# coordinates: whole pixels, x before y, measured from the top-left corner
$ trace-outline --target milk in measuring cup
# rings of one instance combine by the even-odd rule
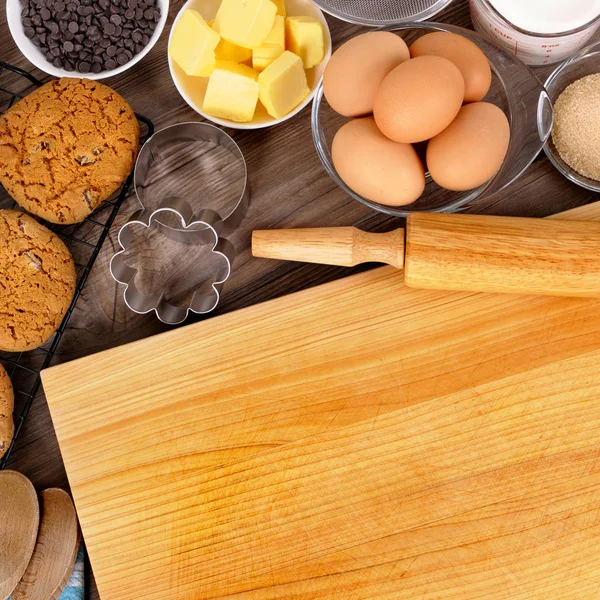
[[[507,49],[528,65],[537,66],[550,64],[562,61],[585,45],[600,25],[600,0],[470,0],[471,17],[475,30]]]

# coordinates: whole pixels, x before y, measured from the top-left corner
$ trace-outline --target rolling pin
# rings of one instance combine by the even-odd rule
[[[381,262],[403,270],[406,285],[413,288],[582,297],[600,297],[600,222],[576,221],[460,214],[416,213],[408,216],[406,228],[382,234],[368,233],[352,227],[253,231],[252,254],[258,257],[344,266],[353,266],[368,262]]]

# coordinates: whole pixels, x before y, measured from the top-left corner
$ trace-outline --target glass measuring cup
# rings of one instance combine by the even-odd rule
[[[376,211],[395,216],[405,217],[412,212],[455,212],[465,208],[476,199],[489,196],[503,189],[519,177],[529,166],[542,149],[552,129],[552,106],[545,89],[533,72],[519,60],[488,39],[472,31],[442,23],[419,23],[414,22],[379,29],[392,32],[402,37],[409,46],[422,35],[436,31],[445,31],[463,36],[475,43],[487,55],[492,71],[492,82],[490,90],[484,100],[500,107],[509,119],[511,134],[507,155],[496,175],[479,187],[465,192],[455,192],[444,189],[437,185],[427,173],[425,192],[417,201],[402,207],[386,206],[366,199],[349,188],[338,174],[332,161],[331,146],[334,135],[348,119],[335,112],[326,101],[321,83],[313,102],[312,117],[313,138],[318,155],[325,169],[340,188],[356,200]]]
[[[564,60],[583,47],[599,28],[600,24],[600,15],[579,27],[567,31],[552,33],[535,33],[517,26],[504,16],[487,0],[470,0],[471,19],[475,30],[479,33],[491,39],[516,56],[526,64],[532,66],[540,66],[553,64]],[[525,3],[529,0],[519,0]]]

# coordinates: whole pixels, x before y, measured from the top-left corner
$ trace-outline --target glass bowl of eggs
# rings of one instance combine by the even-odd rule
[[[412,212],[455,212],[465,208],[476,199],[496,193],[518,178],[529,166],[542,149],[552,130],[553,109],[545,88],[527,66],[492,42],[472,31],[450,25],[434,23],[408,23],[380,29],[356,36],[337,49],[327,65],[323,81],[317,90],[312,111],[313,140],[324,168],[342,189],[355,199],[375,210],[395,216],[405,217]]]

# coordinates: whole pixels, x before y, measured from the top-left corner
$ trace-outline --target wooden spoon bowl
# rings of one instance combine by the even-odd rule
[[[11,595],[11,600],[45,600],[58,599],[67,583],[74,565],[79,545],[80,538],[76,512],[70,496],[64,490],[51,488],[44,491],[40,494],[42,513],[38,539],[29,564],[23,576]]]
[[[10,596],[23,575],[30,561],[37,538],[39,522],[39,506],[37,496],[34,488],[30,481],[22,474],[12,471],[0,471],[0,598],[4,599]]]

